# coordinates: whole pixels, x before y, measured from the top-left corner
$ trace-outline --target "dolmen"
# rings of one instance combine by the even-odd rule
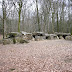
[[[55,33],[59,38],[60,39],[66,39],[67,36],[71,36],[71,33],[61,33],[55,32]]]
[[[6,35],[7,36],[4,40],[3,38],[3,43],[4,45],[8,44],[12,44],[21,43],[29,43],[27,39],[25,39],[21,33],[22,32],[18,33],[20,32],[11,32]]]
[[[23,43],[21,44],[25,43],[29,43],[31,41],[36,41],[49,40],[54,40],[59,39],[72,40],[72,37],[70,33],[59,33],[55,32],[54,34],[50,34],[42,32],[36,32],[30,33],[22,31],[20,32],[11,32],[6,35],[6,38],[1,41],[0,42],[1,43],[5,44],[3,45],[10,44]]]
[[[49,40],[58,39],[58,36],[55,34],[49,34],[41,32],[36,32],[32,33],[32,34],[35,39],[35,41],[44,40]]]

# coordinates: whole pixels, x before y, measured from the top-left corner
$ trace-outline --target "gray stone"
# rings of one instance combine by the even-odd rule
[[[66,35],[67,36],[71,36],[71,33],[61,33],[55,32],[55,33],[59,38],[59,40],[61,35],[65,40]]]
[[[45,33],[41,32],[34,32],[32,33],[33,37],[38,36],[45,36]]]
[[[3,44],[5,45],[9,44],[13,44],[13,39],[9,39],[11,38],[7,39],[3,39]]]
[[[27,33],[27,34],[22,36],[23,39],[26,40],[32,40],[33,37],[31,33]]]
[[[64,36],[62,35],[70,36],[72,34],[70,33],[61,33],[55,32],[56,35]]]
[[[72,42],[72,36],[66,36],[65,39],[67,40],[71,40]]]
[[[51,39],[50,34],[45,34],[46,39],[49,40]]]
[[[51,40],[55,39],[59,39],[57,35],[53,34],[45,34],[46,38],[46,39]]]
[[[21,37],[15,37],[16,43],[20,43]]]
[[[59,39],[64,39],[63,36],[60,36]]]
[[[28,33],[26,34],[27,40],[32,40],[33,36],[32,37],[32,33]]]
[[[58,39],[58,36],[54,34],[50,34],[51,40],[56,39]]]
[[[28,32],[21,31],[22,36],[23,35],[26,35],[27,33]]]
[[[29,43],[28,40],[22,37],[15,37],[16,44],[17,43]]]
[[[30,43],[26,40],[21,39],[20,42],[21,43]]]
[[[45,36],[35,36],[35,41],[38,41],[46,39],[45,38]]]
[[[22,36],[22,34],[18,32],[12,32],[7,34],[7,38],[13,38],[18,36]]]
[[[35,41],[35,38],[33,36],[32,41]]]
[[[21,32],[23,39],[28,40],[32,40],[33,36],[32,37],[32,33],[29,33],[22,31]]]

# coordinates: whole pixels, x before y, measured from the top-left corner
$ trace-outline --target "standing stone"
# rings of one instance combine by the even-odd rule
[[[59,39],[64,39],[63,36],[60,36]]]
[[[65,40],[72,40],[72,36],[67,36],[66,35]]]

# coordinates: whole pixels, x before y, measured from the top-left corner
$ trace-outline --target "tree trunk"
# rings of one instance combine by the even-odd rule
[[[19,15],[18,26],[18,32],[20,32],[20,18],[21,14],[22,4],[22,0],[20,0],[19,5],[19,9],[18,13]]]
[[[6,32],[6,12],[5,1],[4,0],[2,1],[2,5],[3,15],[3,40],[5,38]]]
[[[46,30],[46,14],[44,17],[44,33]]]
[[[19,15],[18,26],[18,32],[20,32],[20,17],[21,11],[19,11]]]
[[[38,29],[39,33],[41,31],[40,26],[39,22],[40,24],[39,17],[38,6],[38,1],[36,0],[36,5],[37,13],[37,17]]]
[[[52,33],[54,33],[54,11],[52,14]]]
[[[57,12],[57,32],[59,32],[59,28],[58,19],[58,10]]]

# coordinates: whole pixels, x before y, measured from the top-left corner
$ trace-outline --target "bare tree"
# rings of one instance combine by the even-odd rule
[[[2,5],[3,15],[3,40],[5,38],[6,28],[6,8],[5,1],[4,0],[2,1]]]
[[[36,5],[37,15],[37,19],[38,27],[38,31],[41,31],[40,26],[39,14],[38,4],[38,0],[36,0]]]
[[[17,3],[19,7],[20,8],[17,8],[15,3],[13,2],[14,5],[17,9],[19,19],[18,20],[18,32],[20,32],[20,23],[21,15],[22,5],[22,3],[23,5],[22,0],[19,0]]]

